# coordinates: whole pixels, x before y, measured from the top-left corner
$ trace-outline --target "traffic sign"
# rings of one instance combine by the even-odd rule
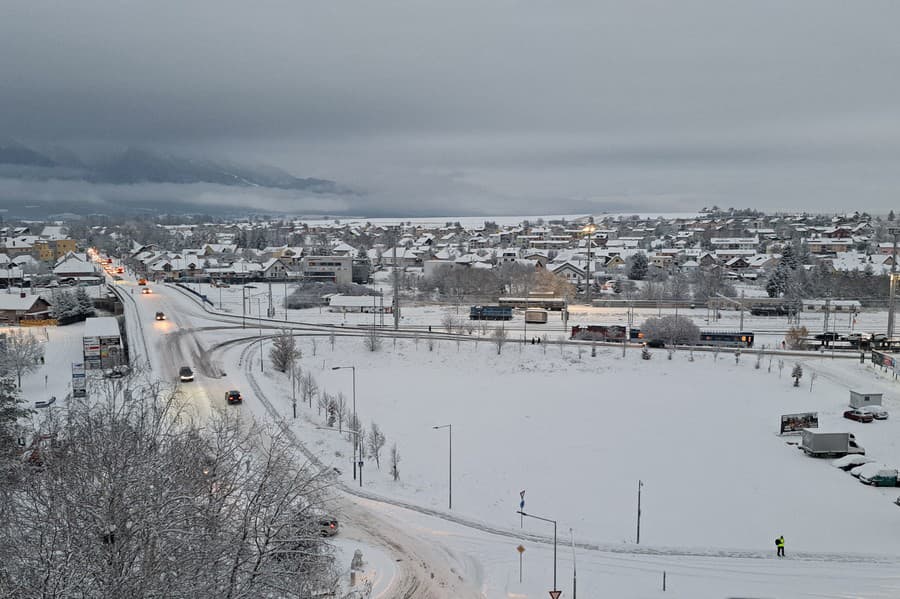
[[[525,552],[525,548],[523,545],[519,545],[516,549],[520,554]]]
[[[551,599],[557,599],[561,596],[562,592],[563,591],[555,590],[548,591],[549,592]]]
[[[524,510],[525,504],[525,498],[524,500],[525,494],[525,490],[521,490],[523,491],[520,491],[520,505],[519,503],[520,510]]]

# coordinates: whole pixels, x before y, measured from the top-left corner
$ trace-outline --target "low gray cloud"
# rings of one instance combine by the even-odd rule
[[[778,208],[841,210],[849,206],[888,211],[900,191],[895,165],[900,157],[900,37],[895,34],[900,4],[882,0],[861,5],[833,0],[734,2],[715,0],[542,3],[524,0],[436,2],[318,3],[286,0],[117,3],[83,0],[77,3],[6,3],[0,19],[0,136],[87,149],[139,146],[207,157],[273,164],[301,177],[323,177],[364,192],[357,197],[298,198],[267,191],[252,195],[258,209],[299,205],[372,214],[521,213],[559,212],[558,206],[578,206],[580,211],[698,208],[710,203]],[[150,192],[197,205],[242,203],[236,190],[164,188]],[[146,197],[134,189],[86,189],[31,182],[17,191],[50,199],[55,192],[92,196]]]

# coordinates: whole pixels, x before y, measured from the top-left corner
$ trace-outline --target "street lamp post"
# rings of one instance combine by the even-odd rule
[[[596,227],[593,223],[590,223],[581,230],[587,235],[587,256],[588,254],[586,273],[586,294],[588,306],[591,305],[591,258],[592,240]]]
[[[449,443],[448,450],[448,459],[449,457],[448,470],[449,493],[448,502],[448,509],[452,510],[452,424],[443,425],[433,426],[432,428],[436,430],[445,428],[448,429],[448,439]]]
[[[356,404],[356,385],[355,366],[334,366],[331,370],[351,369],[352,373],[352,389],[353,391],[352,396],[354,421],[357,427],[359,427],[359,423],[357,415]],[[353,477],[356,481],[357,456],[358,436],[357,434],[354,441],[353,448],[354,453],[353,458]],[[360,487],[362,482],[361,477],[361,465],[360,468]]]
[[[516,512],[522,516],[539,520],[553,524],[554,532],[553,567],[553,591],[557,591],[557,521],[552,519],[542,517],[526,513],[520,510]]]
[[[573,599],[577,599],[577,580],[576,557],[574,537],[574,532],[572,528],[568,529],[570,531],[572,548],[573,558],[573,572],[572,595]]]

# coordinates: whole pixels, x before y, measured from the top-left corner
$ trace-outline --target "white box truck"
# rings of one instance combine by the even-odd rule
[[[807,455],[814,457],[842,457],[849,454],[858,454],[865,455],[865,449],[857,444],[853,434],[845,432],[830,432],[817,429],[802,429],[800,447]]]

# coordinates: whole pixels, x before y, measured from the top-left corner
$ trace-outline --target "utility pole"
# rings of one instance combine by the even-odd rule
[[[275,311],[273,303],[272,284],[273,283],[269,282],[268,287],[268,297],[267,318],[273,318],[275,314]]]
[[[894,317],[896,286],[896,267],[897,255],[898,235],[900,235],[900,227],[889,227],[887,232],[893,236],[892,257],[892,262],[890,274],[889,297],[889,306],[887,330],[887,335],[888,339],[893,338],[894,324]]]
[[[740,323],[739,330],[742,331],[744,330],[744,295],[745,293],[743,289],[741,292],[740,307]]]
[[[641,509],[641,491],[643,484],[641,480],[639,480],[637,500],[637,525],[636,544],[640,544],[640,531]]]
[[[393,243],[393,291],[392,306],[394,325],[394,330],[399,330],[400,312],[399,287],[399,273],[397,269],[396,248],[396,243]]]
[[[587,257],[586,280],[586,297],[588,306],[591,306],[591,255],[593,234],[597,227],[593,224],[593,220],[591,217],[591,222],[584,227],[583,230],[587,237]]]

